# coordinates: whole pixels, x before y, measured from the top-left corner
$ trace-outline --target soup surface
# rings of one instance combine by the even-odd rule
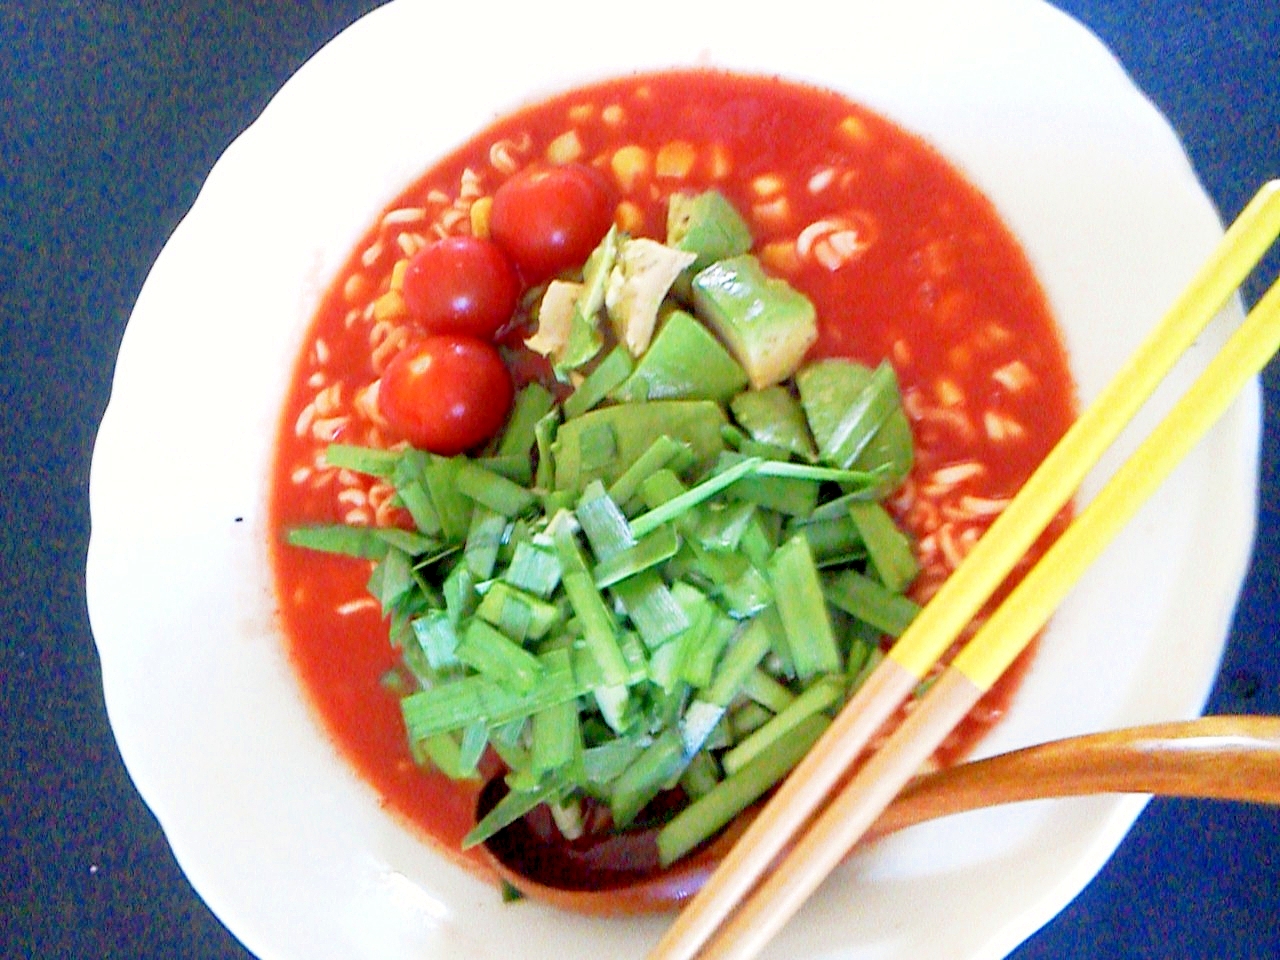
[[[637,76],[574,90],[500,120],[436,164],[402,192],[365,234],[328,290],[304,339],[280,423],[271,499],[273,530],[320,521],[389,525],[404,521],[389,484],[326,464],[324,449],[333,441],[380,448],[403,444],[378,411],[377,388],[388,363],[417,333],[399,292],[405,260],[435,238],[487,231],[487,212],[495,189],[529,165],[579,163],[596,167],[616,191],[615,224],[631,235],[664,238],[669,195],[714,188],[731,200],[750,226],[760,262],[813,300],[820,331],[809,357],[844,356],[872,365],[887,359],[897,372],[915,443],[915,467],[887,505],[913,539],[921,570],[911,596],[927,601],[1068,426],[1075,414],[1074,389],[1059,334],[1029,263],[990,203],[929,145],[843,96],[775,79],[691,71]],[[406,740],[397,691],[385,682],[398,661],[377,603],[366,591],[369,562],[275,545],[274,566],[282,626],[301,681],[340,752],[395,810],[456,857],[461,837],[473,824],[477,784],[456,782],[415,762]],[[1025,656],[938,753],[939,764],[960,758],[1002,713],[1026,663]],[[550,377],[546,365],[521,346],[534,329],[521,312],[501,339],[517,381]]]

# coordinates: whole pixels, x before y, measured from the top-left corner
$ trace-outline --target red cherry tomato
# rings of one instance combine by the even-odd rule
[[[481,339],[451,334],[431,335],[401,350],[386,367],[378,393],[378,407],[392,428],[416,447],[447,457],[475,448],[494,436],[505,422],[513,397],[513,380],[495,346]]]
[[[472,236],[453,236],[428,244],[409,260],[403,283],[402,294],[411,314],[428,333],[457,333],[489,340],[512,316],[520,290],[518,278],[506,254],[494,242]]]
[[[539,283],[570,267],[580,266],[612,224],[614,210],[613,197],[603,178],[592,168],[576,164],[530,168],[514,175],[495,190],[490,216],[490,232],[493,239],[508,252],[529,284]]]

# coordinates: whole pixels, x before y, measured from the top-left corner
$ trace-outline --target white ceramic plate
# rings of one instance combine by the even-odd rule
[[[661,0],[631,7],[565,0],[516,5],[484,24],[465,5],[398,0],[356,23],[306,64],[219,162],[149,276],[128,327],[93,461],[88,593],[111,719],[126,763],[194,886],[248,949],[269,960],[641,957],[667,920],[584,920],[529,903],[514,905],[422,844],[340,760],[305,703],[274,627],[264,503],[272,440],[288,373],[321,289],[364,227],[407,180],[499,114],[568,85],[638,68],[701,64],[782,74],[840,89],[929,139],[992,198],[1028,250],[1064,329],[1083,401],[1090,399],[1155,321],[1222,232],[1172,131],[1097,41],[1056,10],[1031,1],[790,3],[781,8]],[[1259,401],[1252,389],[1098,564],[1059,613],[1012,712],[983,749],[990,752],[1066,734],[1197,714],[1214,674],[1252,539]],[[998,958],[1055,914],[1098,870],[1140,810],[1141,800],[1104,798],[995,810],[918,828],[857,855],[771,947],[773,958]],[[1239,312],[1233,305],[1193,354],[1204,356]]]

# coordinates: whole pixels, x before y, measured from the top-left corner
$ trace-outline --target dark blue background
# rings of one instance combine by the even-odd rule
[[[296,68],[328,39],[376,3],[371,0],[133,3],[8,0],[0,9],[0,450],[4,481],[0,513],[0,957],[245,957],[245,952],[194,895],[122,766],[105,715],[82,588],[88,528],[87,482],[95,428],[107,401],[116,348],[146,272],[217,157]],[[1280,812],[1234,805],[1155,800],[1100,877],[1064,913],[1017,952],[1019,958],[1270,958],[1280,956]],[[1057,4],[1097,31],[1178,130],[1204,186],[1229,220],[1263,180],[1280,175],[1280,6],[1273,0],[1181,4],[1064,1]],[[1267,417],[1257,554],[1209,711],[1280,713],[1280,422],[1280,371],[1274,363],[1265,375]],[[1250,304],[1264,288],[1256,281],[1245,289]]]

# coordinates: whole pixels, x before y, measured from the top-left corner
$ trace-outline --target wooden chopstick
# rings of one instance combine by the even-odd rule
[[[650,954],[650,960],[690,960],[802,828],[882,726],[946,650],[1075,491],[1089,471],[1201,331],[1243,282],[1280,232],[1280,180],[1264,185],[1228,230],[1203,268],[1118,374],[1074,424],[960,566],[945,583],[778,791]],[[968,666],[977,676],[971,679],[958,668],[946,671],[932,689],[928,699],[950,704],[950,711],[937,714],[917,708],[895,738],[900,754],[878,751],[844,795],[853,797],[841,808],[882,809],[902,787],[885,767],[895,760],[910,775],[926,757],[955,722],[946,723],[953,711],[959,720],[980,694],[1011,645],[1005,642],[1000,656],[970,657]],[[791,915],[773,902],[779,897],[794,910],[831,867],[828,856],[814,860],[803,882],[787,890],[805,857],[788,858],[789,869],[743,909],[711,956],[750,956],[718,950],[757,948]],[[836,851],[836,862],[869,824],[859,817],[845,820],[851,840]]]

